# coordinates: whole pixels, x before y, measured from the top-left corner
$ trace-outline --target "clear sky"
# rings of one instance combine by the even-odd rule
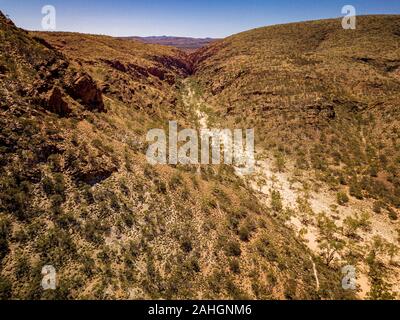
[[[339,17],[343,6],[349,4],[355,6],[358,14],[400,14],[400,0],[262,0],[185,0],[81,0],[0,0],[0,10],[9,15],[12,20],[20,27],[31,30],[40,30],[42,17],[41,8],[45,5],[54,5],[57,11],[57,31],[71,31],[119,36],[130,36],[135,35],[142,36],[165,35],[201,37],[223,37],[257,27],[274,24],[317,19]]]

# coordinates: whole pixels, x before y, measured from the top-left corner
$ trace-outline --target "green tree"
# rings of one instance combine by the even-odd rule
[[[344,246],[344,240],[339,239],[338,235],[340,231],[339,227],[337,227],[334,221],[328,217],[323,213],[321,213],[318,218],[318,225],[320,233],[317,239],[319,246],[320,251],[321,249],[321,254],[326,265],[330,266],[334,260],[336,254],[340,253]]]

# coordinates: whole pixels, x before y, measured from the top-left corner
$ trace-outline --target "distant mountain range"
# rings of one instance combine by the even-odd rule
[[[213,38],[201,38],[181,37],[161,36],[139,37],[134,36],[132,37],[123,37],[119,39],[132,40],[137,40],[146,43],[164,45],[176,47],[186,51],[190,51],[198,49],[208,44],[217,40]]]

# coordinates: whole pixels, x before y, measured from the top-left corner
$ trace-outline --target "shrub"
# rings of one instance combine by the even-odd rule
[[[353,180],[350,184],[350,188],[349,191],[350,195],[360,200],[364,199],[363,198],[363,196],[361,188],[357,180]]]
[[[58,154],[53,154],[49,156],[48,159],[50,166],[51,170],[55,172],[59,172],[62,170],[61,161],[61,156]]]
[[[343,173],[339,173],[338,179],[340,184],[343,185],[347,185],[347,181],[346,178]]]
[[[337,203],[342,206],[343,206],[349,202],[349,197],[348,199],[347,193],[343,192],[338,192],[337,195]]]
[[[42,181],[42,185],[44,192],[48,195],[53,195],[55,194],[60,196],[64,198],[65,194],[65,183],[63,174],[59,173],[55,173],[52,180],[50,177],[45,177]]]
[[[9,251],[8,243],[7,239],[3,238],[0,237],[0,264],[2,260],[8,253]]]
[[[201,270],[198,260],[196,257],[190,257],[186,263],[185,264],[186,269],[190,272],[192,272],[199,273]]]
[[[56,173],[54,176],[54,192],[59,195],[64,196],[65,188],[65,182],[63,174],[60,173]]]
[[[167,187],[164,181],[162,181],[159,179],[155,179],[154,182],[156,186],[157,192],[161,194],[166,194],[167,192]]]
[[[77,251],[76,246],[71,237],[69,233],[56,227],[51,229],[47,232],[39,237],[36,244],[38,250],[43,258],[49,259],[56,263],[63,264],[69,258],[75,255]]]
[[[11,282],[7,279],[1,276],[0,277],[0,300],[7,300],[11,298],[12,293],[12,289]]]
[[[276,167],[279,172],[283,172],[285,169],[286,162],[285,161],[284,154],[281,152],[277,152],[275,155],[275,163]]]
[[[373,203],[373,210],[374,212],[379,214],[379,212],[380,214],[385,205],[384,204],[382,201],[378,200]]]
[[[52,179],[48,177],[45,177],[42,181],[42,186],[44,191],[47,195],[51,195],[52,194],[54,189],[54,185]]]
[[[183,179],[180,173],[176,173],[174,174],[173,174],[170,180],[169,184],[171,189],[177,188],[183,184]]]
[[[210,209],[214,209],[218,207],[218,205],[215,199],[214,198],[205,196],[202,200],[201,205],[201,207],[202,211],[207,212],[211,211],[210,210]]]
[[[225,251],[228,256],[235,256],[237,257],[241,255],[241,250],[240,245],[237,241],[233,240],[229,241],[228,241],[227,245],[226,243]]]
[[[29,274],[30,270],[30,264],[28,258],[24,256],[18,256],[15,266],[15,273],[18,279],[21,279],[25,277]]]
[[[87,240],[93,243],[98,244],[103,244],[104,242],[104,233],[108,232],[108,227],[99,220],[90,220],[86,222],[84,229],[84,235],[86,239]]]
[[[187,253],[191,252],[193,249],[191,240],[187,237],[184,237],[182,241],[181,246],[182,250]]]
[[[215,186],[212,191],[212,193],[218,200],[224,204],[230,204],[231,202],[231,201],[226,193],[219,187]]]
[[[135,219],[133,214],[128,212],[124,212],[123,214],[122,212],[121,218],[122,220],[128,228],[132,228],[135,223]]]
[[[51,195],[50,201],[51,199],[51,207],[52,211],[55,215],[59,215],[63,213],[62,207],[61,206],[64,200],[62,196],[57,194],[52,196]]]
[[[271,206],[273,210],[277,212],[281,212],[283,208],[282,200],[281,195],[279,191],[272,190],[271,195]]]
[[[31,184],[27,181],[19,181],[21,177],[13,178],[15,177],[5,177],[0,180],[0,190],[2,190],[0,193],[0,209],[7,211],[14,214],[18,219],[23,220],[27,219],[29,216],[29,211],[28,209],[30,201]]]
[[[356,214],[356,216],[355,217],[349,216],[343,221],[343,224],[345,228],[345,232],[346,236],[352,237],[356,236],[358,229],[368,230],[370,227],[371,223],[369,220],[370,216],[368,213],[364,212],[360,214],[362,215]]]
[[[245,242],[249,241],[250,235],[250,231],[246,225],[242,225],[239,230],[239,238],[243,241],[247,241]]]
[[[240,269],[240,264],[238,260],[239,259],[233,258],[229,263],[229,267],[231,271],[232,272],[236,274],[240,274],[241,270]]]
[[[398,215],[397,214],[392,208],[388,208],[388,215],[391,220],[396,221],[398,219]]]
[[[6,218],[1,218],[0,221],[0,238],[7,238],[10,233],[11,229],[11,225],[9,220]]]
[[[238,232],[239,227],[240,223],[244,216],[243,217],[242,212],[236,210],[232,212],[229,212],[227,216],[228,225],[230,229],[236,232]]]
[[[376,165],[371,165],[369,169],[369,173],[371,177],[377,177],[378,175],[378,169]]]

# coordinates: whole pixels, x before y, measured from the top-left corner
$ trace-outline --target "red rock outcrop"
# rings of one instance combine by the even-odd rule
[[[72,111],[68,103],[65,98],[64,94],[59,87],[55,86],[48,92],[45,98],[45,102],[46,108],[50,111],[58,114],[62,116],[66,116],[67,115]]]
[[[67,87],[68,92],[74,99],[79,101],[91,111],[95,110],[100,111],[105,111],[105,108],[102,96],[102,93],[95,82],[88,74],[84,74],[78,73],[73,76],[73,78],[68,81],[69,83]]]

